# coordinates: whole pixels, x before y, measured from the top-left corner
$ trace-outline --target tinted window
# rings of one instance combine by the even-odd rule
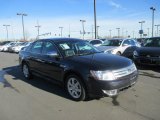
[[[56,50],[55,46],[51,43],[49,42],[45,42],[44,45],[42,52],[42,54],[46,54],[45,55],[54,51],[56,51]]]
[[[94,40],[89,43],[93,44],[91,45],[102,44],[102,42],[98,40]]]
[[[144,45],[146,47],[160,47],[160,38],[149,38],[151,39],[147,39]]]
[[[42,46],[43,42],[35,42],[33,46],[32,47],[31,52],[34,53],[40,54],[42,49]]]

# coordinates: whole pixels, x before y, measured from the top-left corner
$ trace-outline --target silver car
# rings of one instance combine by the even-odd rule
[[[100,51],[102,51],[106,53],[120,55],[124,56],[129,57],[129,58],[133,56],[133,51],[138,47],[140,47],[140,45],[136,40],[132,39],[115,38],[113,39],[105,40],[103,44],[97,47]]]

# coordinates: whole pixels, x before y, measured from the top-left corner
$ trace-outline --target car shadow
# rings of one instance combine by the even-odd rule
[[[11,79],[16,80],[21,80],[35,87],[43,90],[56,95],[67,99],[72,100],[66,92],[64,88],[62,86],[55,84],[54,84],[50,81],[34,76],[33,79],[29,80],[26,80],[24,77],[22,71],[21,73],[21,68],[18,66],[13,66],[11,67],[3,68],[4,71],[9,75],[13,76],[13,78]]]
[[[160,66],[152,66],[144,65],[140,65],[138,66],[137,64],[137,69],[140,70],[150,70],[157,73],[160,73]],[[160,75],[157,75],[157,74],[145,71],[139,71],[139,75],[141,75],[154,78],[160,78]]]

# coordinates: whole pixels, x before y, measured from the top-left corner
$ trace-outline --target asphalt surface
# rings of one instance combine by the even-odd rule
[[[71,100],[66,93],[64,89],[45,80],[40,78],[36,77],[32,80],[29,81],[25,80],[18,66],[18,54],[2,53],[1,51],[0,56],[0,120],[160,120],[160,67],[143,67],[139,68],[139,76],[137,84],[132,88],[120,94],[117,98],[112,98],[106,97],[98,100],[94,99],[89,101],[77,102]]]

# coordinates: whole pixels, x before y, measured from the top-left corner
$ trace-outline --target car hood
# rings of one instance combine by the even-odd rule
[[[115,46],[98,46],[97,49],[104,52],[105,51],[112,50],[118,48]]]
[[[141,55],[160,55],[160,47],[141,47],[137,49],[137,52]]]
[[[71,60],[77,62],[75,63],[87,66],[89,65],[90,67],[90,69],[95,70],[113,70],[123,68],[128,66],[132,64],[133,63],[130,59],[123,57],[115,55],[108,54],[102,53],[98,53],[89,55],[81,56],[75,56],[70,58]]]

